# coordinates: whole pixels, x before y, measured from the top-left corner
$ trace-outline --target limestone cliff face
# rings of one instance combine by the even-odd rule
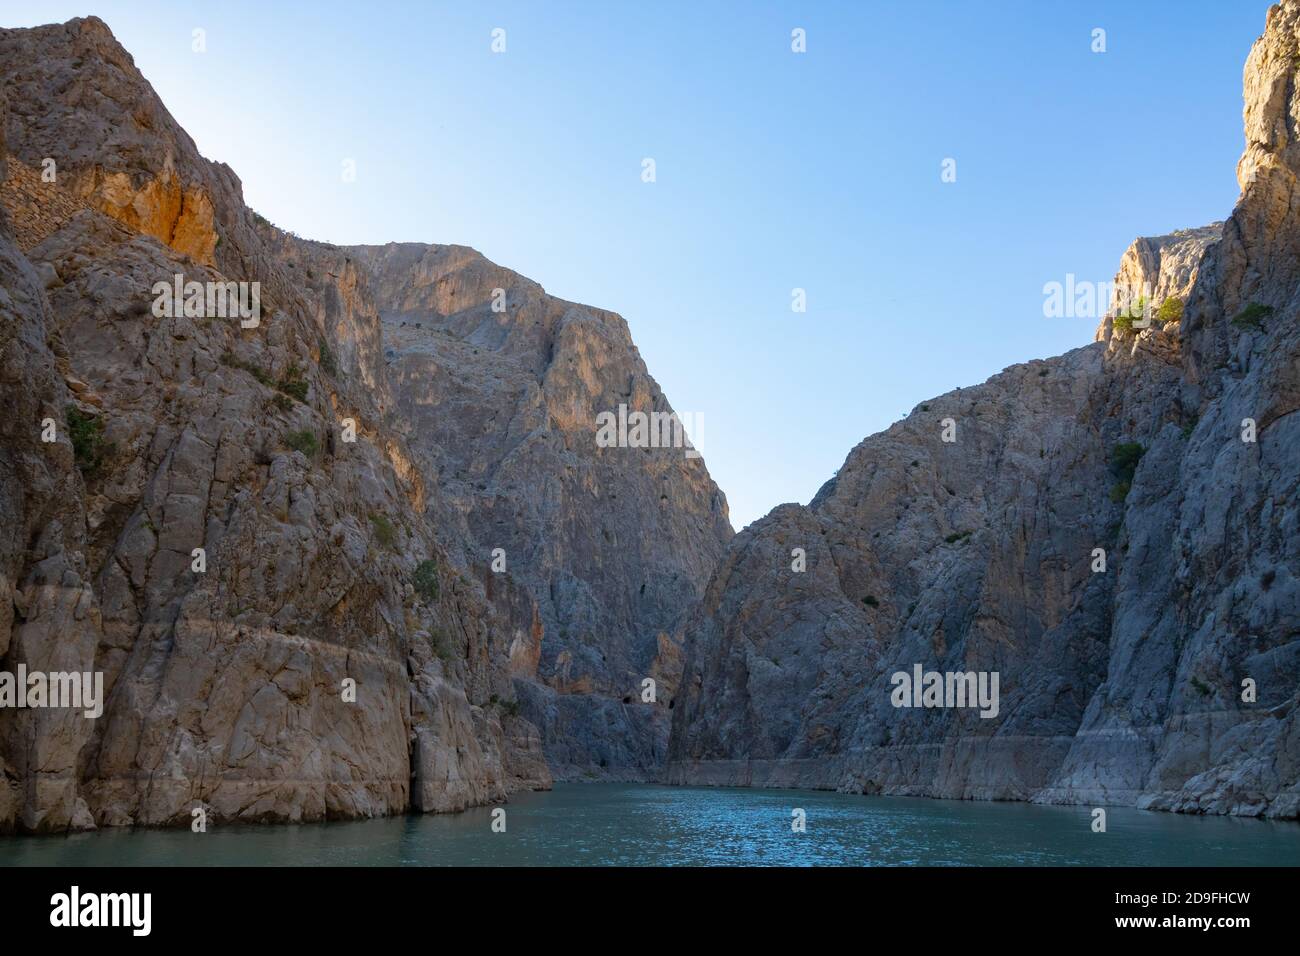
[[[71,710],[0,708],[0,830],[47,831],[118,824],[187,824],[201,808],[210,822],[338,819],[415,810],[446,811],[503,799],[512,790],[550,786],[550,761],[562,775],[645,778],[663,763],[684,617],[731,533],[724,501],[701,462],[677,449],[597,448],[596,414],[619,406],[668,411],[618,315],[552,299],[538,286],[458,246],[337,247],[288,235],[246,208],[235,173],[202,158],[102,21],[89,18],[30,30],[0,30],[0,102],[6,105],[0,186],[0,397],[12,411],[0,428],[0,670],[102,672],[105,714],[92,721]],[[156,282],[259,283],[260,322],[156,308]],[[658,681],[656,702],[640,701],[644,677]],[[504,550],[506,571],[491,571],[492,549]],[[490,308],[496,288],[505,289],[507,312]]]
[[[1193,288],[1207,246],[1222,234],[1223,222],[1217,222],[1197,229],[1181,230],[1164,236],[1139,238],[1124,252],[1113,284],[1116,294],[1096,333],[1095,341],[1107,341],[1111,336],[1115,312],[1119,309],[1138,310],[1138,301],[1146,297],[1152,311],[1169,298],[1185,301]]]
[[[344,251],[288,236],[251,214],[230,171],[201,159],[104,25],[94,18],[30,30],[0,30],[0,78],[8,107],[0,241],[0,399],[8,410],[0,429],[0,670],[102,672],[107,700],[98,720],[69,709],[0,709],[0,829],[46,831],[123,824],[188,824],[201,807],[209,822],[311,820],[464,808],[551,783],[536,727],[516,714],[506,626],[477,583],[457,569],[454,541],[429,518],[438,491],[413,464],[419,456],[390,423],[378,317],[365,271]],[[261,322],[155,310],[154,284],[179,274],[192,281],[260,282]],[[46,157],[55,159],[55,181],[42,179]]]
[[[1010,368],[982,385],[941,396],[857,447],[807,507],[784,505],[739,535],[728,549],[687,632],[687,663],[675,710],[668,776],[676,782],[825,787],[857,792],[1127,805],[1182,811],[1294,817],[1300,814],[1300,546],[1296,489],[1300,474],[1300,300],[1300,226],[1292,199],[1300,166],[1295,59],[1300,46],[1300,4],[1290,0],[1272,9],[1245,68],[1247,148],[1238,170],[1243,192],[1229,221],[1218,227],[1138,242],[1125,255],[1117,282],[1148,281],[1164,295],[1187,290],[1182,323],[1121,334],[1104,322],[1097,343],[1059,357]],[[998,672],[1001,707],[991,720],[971,709],[894,707],[891,674],[924,670]],[[791,571],[794,548],[806,549],[807,571]],[[1145,450],[1136,464],[1116,447],[1132,443]],[[1256,441],[1242,441],[1245,419],[1255,422]],[[951,418],[956,441],[943,442],[944,420]],[[1097,547],[1106,552],[1105,571],[1093,570]]]
[[[464,563],[510,623],[511,661],[523,714],[540,728],[551,767],[560,777],[642,779],[658,772],[666,755],[669,713],[680,668],[681,625],[731,534],[724,497],[710,479],[702,459],[683,448],[597,447],[597,415],[620,408],[663,413],[673,411],[639,356],[621,316],[553,298],[535,283],[491,263],[469,248],[407,244],[347,249],[368,267],[383,321],[384,357],[398,421],[455,513],[441,515],[439,523],[460,528]],[[641,699],[644,679],[656,680],[655,702]]]

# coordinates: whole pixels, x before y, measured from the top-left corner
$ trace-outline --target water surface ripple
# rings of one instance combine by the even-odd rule
[[[201,835],[184,830],[111,830],[63,836],[0,838],[0,865],[165,865],[384,866],[753,865],[771,866],[880,865],[1103,865],[1300,865],[1300,823],[1190,816],[1109,807],[1106,834],[1091,831],[1091,808],[861,796],[805,791],[686,788],[627,784],[559,784],[549,793],[516,794],[506,805],[506,833],[491,832],[491,807],[453,815],[409,816],[369,821],[292,826],[214,826]],[[806,811],[807,832],[791,832],[792,809]]]

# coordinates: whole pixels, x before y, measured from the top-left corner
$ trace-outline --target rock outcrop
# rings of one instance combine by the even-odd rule
[[[687,630],[687,663],[675,709],[668,775],[671,782],[831,788],[852,792],[1127,805],[1188,812],[1296,817],[1300,812],[1300,513],[1295,500],[1300,468],[1300,225],[1293,199],[1300,154],[1294,131],[1300,103],[1294,80],[1300,40],[1300,4],[1289,0],[1273,9],[1245,69],[1246,150],[1238,170],[1242,194],[1231,217],[1220,226],[1136,242],[1124,256],[1117,284],[1153,286],[1158,297],[1187,295],[1181,321],[1129,332],[1104,321],[1096,343],[1047,361],[1015,366],[975,388],[960,389],[923,404],[904,420],[861,443],[807,507],[784,505],[734,538]],[[1000,696],[996,717],[966,707],[895,707],[893,674],[923,671],[999,674]],[[806,571],[793,570],[796,548],[806,552]]]
[[[1107,312],[1096,333],[1095,341],[1105,341],[1111,338],[1115,312],[1122,310],[1142,316],[1144,312],[1153,311],[1170,298],[1184,302],[1192,290],[1207,246],[1218,239],[1224,223],[1217,222],[1201,228],[1177,231],[1163,236],[1138,238],[1123,254],[1114,282],[1114,308]]]

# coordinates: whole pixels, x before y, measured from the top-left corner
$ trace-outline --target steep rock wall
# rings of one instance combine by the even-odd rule
[[[642,779],[655,775],[665,760],[669,714],[680,669],[681,626],[731,533],[725,499],[709,477],[704,461],[684,448],[597,447],[597,414],[626,408],[666,414],[673,410],[643,363],[621,316],[557,299],[532,282],[463,247],[406,243],[348,249],[368,265],[383,319],[384,348],[397,411],[410,442],[459,514],[442,519],[462,527],[465,563],[511,623],[511,656],[524,715],[541,728],[550,763],[560,777]],[[656,680],[655,701],[641,699],[644,679]],[[491,571],[493,550],[504,553],[505,570]]]
[[[1161,297],[1187,292],[1182,322],[1123,334],[1104,321],[1095,344],[1054,359],[1012,367],[983,385],[928,401],[892,428],[863,442],[807,507],[783,506],[735,538],[687,631],[687,662],[670,745],[670,781],[824,787],[854,792],[1129,805],[1181,811],[1296,817],[1300,812],[1300,559],[1295,492],[1300,476],[1300,334],[1297,330],[1296,116],[1295,58],[1300,45],[1300,6],[1290,0],[1273,8],[1245,68],[1246,149],[1238,171],[1243,194],[1226,224],[1135,243],[1123,258],[1117,284],[1149,283]],[[891,675],[919,664],[926,670],[1000,674],[1000,709],[991,720],[971,709],[895,707]],[[793,548],[807,550],[807,572],[790,571]],[[1107,552],[1106,571],[1093,570],[1097,547]],[[1257,441],[1242,441],[1246,419],[1253,420]],[[955,427],[955,442],[942,441],[945,419]]]
[[[504,799],[511,790],[550,785],[536,729],[512,711],[513,688],[500,625],[480,586],[460,574],[426,514],[430,493],[400,435],[384,424],[386,393],[377,316],[364,274],[338,250],[285,235],[247,210],[230,171],[202,160],[102,23],[92,18],[38,29],[0,31],[0,79],[13,110],[4,129],[13,157],[0,192],[6,224],[0,243],[5,318],[0,385],[14,414],[6,420],[0,482],[5,531],[0,554],[0,668],[102,673],[107,700],[97,720],[68,709],[0,709],[0,829],[43,831],[127,824],[187,825],[198,808],[210,822],[319,820],[422,810],[451,810]],[[154,284],[177,275],[194,282],[257,281],[263,290],[258,324],[156,308]],[[56,180],[41,179],[44,157],[56,158]],[[46,420],[58,426],[53,444],[40,439]],[[207,568],[195,572],[193,549],[203,548]],[[342,438],[347,418],[355,424],[356,442]]]

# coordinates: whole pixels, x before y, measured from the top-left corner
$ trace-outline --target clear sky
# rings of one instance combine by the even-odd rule
[[[1266,0],[1074,2],[564,2],[314,3],[2,0],[0,26],[26,26],[94,13],[106,21],[206,156],[232,165],[254,210],[305,237],[343,243],[407,240],[470,245],[562,297],[619,311],[674,408],[704,418],[698,444],[739,528],[785,501],[807,502],[855,444],[934,395],[979,382],[1011,364],[1091,342],[1095,318],[1044,318],[1043,285],[1071,274],[1092,281],[1108,281],[1131,240],[1225,218],[1238,193],[1233,169],[1242,149],[1241,72],[1250,44],[1264,29]],[[790,51],[795,27],[806,30],[807,53]],[[806,289],[807,312],[791,311],[794,288]],[[1106,30],[1106,53],[1092,53],[1094,27]],[[505,29],[506,52],[491,52],[493,28]],[[956,182],[940,181],[944,159],[956,159]],[[193,29],[206,30],[206,53],[192,52]],[[646,157],[656,160],[656,182],[641,181]],[[356,162],[356,181],[343,182],[343,160]]]

